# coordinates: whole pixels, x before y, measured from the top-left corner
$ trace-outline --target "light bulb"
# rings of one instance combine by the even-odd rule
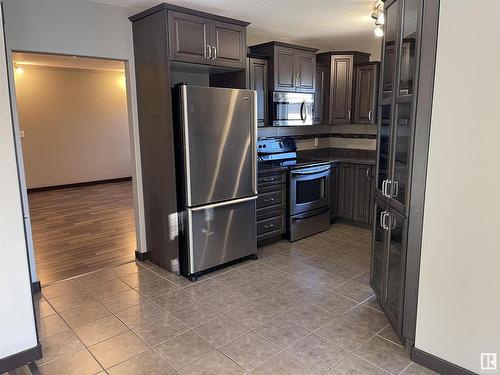
[[[15,72],[18,74],[22,74],[24,73],[24,69],[21,67],[17,66],[15,69]]]
[[[377,24],[379,25],[383,25],[385,22],[385,18],[384,13],[380,13],[377,19]]]
[[[380,26],[378,26],[374,29],[374,33],[376,37],[382,37],[384,35],[383,30]]]

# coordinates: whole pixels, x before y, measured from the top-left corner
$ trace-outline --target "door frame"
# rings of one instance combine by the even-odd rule
[[[21,196],[24,218],[30,270],[33,292],[40,291],[41,287],[37,274],[33,240],[31,218],[30,214],[28,196],[20,131],[20,124],[18,113],[14,73],[13,53],[25,53],[64,56],[72,56],[105,60],[120,61],[124,63],[126,87],[127,111],[131,162],[132,166],[133,197],[136,237],[136,244],[135,257],[139,258],[142,254],[146,252],[146,240],[144,208],[141,166],[138,121],[136,120],[137,114],[134,108],[136,98],[133,94],[135,90],[135,77],[131,68],[130,60],[113,58],[80,55],[59,53],[24,50],[12,50],[7,47],[7,63],[11,100],[13,124],[15,148],[21,191]]]

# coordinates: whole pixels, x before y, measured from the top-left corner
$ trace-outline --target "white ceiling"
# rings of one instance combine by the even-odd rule
[[[318,48],[323,51],[334,50],[359,50],[365,52],[372,53],[372,59],[379,59],[381,40],[373,35],[374,20],[370,17],[375,4],[379,2],[375,0],[169,0],[170,3],[194,9],[251,22],[248,28],[248,45],[254,44],[271,40],[276,40],[304,45]],[[159,0],[94,0],[103,3],[130,8],[141,11],[158,4]]]
[[[119,60],[101,59],[83,57],[51,54],[35,53],[25,53],[15,52],[13,55],[13,60],[16,65],[21,66],[33,65],[35,66],[58,67],[62,68],[83,69],[93,70],[114,71],[124,72],[124,62]]]

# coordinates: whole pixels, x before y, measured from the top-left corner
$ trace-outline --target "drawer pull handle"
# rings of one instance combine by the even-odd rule
[[[264,201],[264,202],[268,203],[266,202],[272,202],[276,199],[272,198],[265,198]]]
[[[274,227],[274,224],[268,224],[264,225],[265,230],[266,229],[269,229]]]
[[[274,178],[264,178],[263,181],[266,182],[271,182],[277,180]]]

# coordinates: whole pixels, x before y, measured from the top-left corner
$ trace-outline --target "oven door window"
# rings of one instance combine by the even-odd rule
[[[326,176],[321,178],[306,180],[298,180],[296,183],[296,204],[303,204],[317,201],[325,198],[326,193],[325,190],[326,180]]]

